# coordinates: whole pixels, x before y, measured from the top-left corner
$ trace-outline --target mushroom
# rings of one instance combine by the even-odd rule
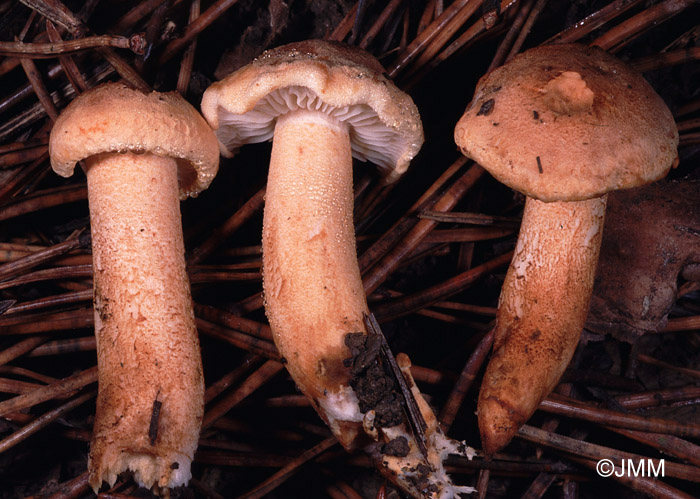
[[[700,197],[700,179],[684,179],[656,183],[651,185],[610,194],[606,218],[606,226],[586,329],[603,334],[610,334],[623,341],[634,342],[645,333],[658,332],[666,326],[668,315],[677,298],[679,278],[696,281],[700,280],[700,246],[697,241],[700,230],[700,212],[697,201]]]
[[[402,448],[404,470],[399,469],[399,460],[378,459],[379,466],[408,492],[424,498],[415,479],[412,483],[408,469],[424,462],[413,436],[407,431],[398,399],[394,399],[390,388],[380,398],[393,403],[380,407],[363,395],[362,386],[391,384],[381,377],[369,382],[365,367],[376,362],[376,342],[369,340],[364,322],[368,310],[357,261],[353,222],[352,157],[377,163],[387,183],[394,181],[404,172],[424,141],[419,114],[412,100],[382,75],[383,67],[371,56],[358,48],[312,39],[267,51],[255,61],[209,87],[203,96],[202,111],[214,129],[227,154],[248,143],[273,139],[263,221],[263,285],[266,311],[276,344],[293,379],[347,450],[369,445],[373,437],[387,441],[403,436],[408,444]],[[430,472],[423,483],[441,491],[454,490],[446,477]],[[429,446],[445,450],[447,440],[434,425],[429,434]],[[439,461],[424,467],[443,470]],[[441,458],[433,451],[433,461]]]
[[[203,412],[203,374],[188,278],[185,267],[179,199],[195,195],[207,187],[218,170],[218,144],[212,130],[197,111],[176,93],[144,93],[114,83],[101,85],[79,96],[61,113],[52,130],[49,144],[52,166],[59,175],[71,176],[77,161],[82,160],[87,177],[93,253],[95,330],[98,360],[98,399],[89,459],[89,482],[96,493],[104,480],[112,486],[120,472],[130,469],[141,487],[171,488],[187,483],[191,476],[190,466],[197,445]]]
[[[624,63],[600,49],[574,44],[535,47],[481,78],[474,97],[456,127],[455,140],[464,154],[474,159],[501,182],[527,195],[519,238],[499,299],[493,353],[485,373],[478,401],[478,419],[484,452],[489,456],[506,445],[558,381],[574,353],[587,314],[600,247],[607,192],[641,185],[662,178],[677,161],[678,132],[669,109],[646,81]]]

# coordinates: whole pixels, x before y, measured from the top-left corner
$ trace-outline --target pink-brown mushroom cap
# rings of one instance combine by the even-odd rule
[[[479,163],[501,182],[529,196],[546,202],[582,200],[603,195],[609,191],[642,185],[662,178],[677,161],[678,132],[673,117],[665,104],[643,77],[620,60],[598,48],[575,44],[539,46],[520,54],[507,64],[481,77],[474,97],[455,129],[455,141],[465,154]]]
[[[229,155],[244,144],[266,141],[272,138],[277,117],[291,110],[300,109],[323,110],[348,125],[354,157],[361,160],[370,160],[379,166],[386,183],[394,181],[407,169],[410,161],[418,152],[423,142],[423,131],[418,111],[411,98],[384,76],[381,64],[366,52],[347,45],[319,40],[311,40],[290,44],[267,51],[250,64],[208,87],[202,101],[202,113],[212,125],[222,146],[222,153]]]
[[[208,187],[218,170],[219,156],[218,146],[209,126],[197,110],[175,92],[167,93],[154,92],[146,94],[120,83],[107,83],[93,89],[77,98],[63,110],[56,122],[50,138],[49,147],[52,167],[57,174],[69,178],[73,173],[76,162],[93,155],[106,152],[146,152],[175,159],[177,163],[181,198],[196,195]]]

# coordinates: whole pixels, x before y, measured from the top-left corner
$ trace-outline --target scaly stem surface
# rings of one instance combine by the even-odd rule
[[[478,417],[484,452],[492,454],[506,445],[525,421],[533,414],[540,402],[554,387],[570,361],[579,339],[588,311],[600,246],[607,196],[583,201],[545,203],[528,197],[515,253],[502,288],[497,316],[493,353],[484,376],[478,403]]]
[[[97,490],[103,481],[113,484],[121,471],[132,470],[138,483],[143,486],[173,487],[187,483],[190,477],[190,464],[197,445],[203,410],[203,381],[201,360],[188,279],[186,274],[178,192],[177,167],[175,160],[150,154],[104,153],[86,159],[93,249],[95,321],[99,377],[99,390],[89,466],[91,486]]]
[[[296,111],[280,118],[276,125],[268,179],[263,234],[263,255],[265,307],[276,344],[292,377],[343,446],[348,449],[363,447],[372,455],[379,470],[393,482],[415,498],[454,497],[473,488],[453,486],[443,467],[443,461],[450,452],[471,456],[471,449],[448,439],[439,430],[436,418],[413,382],[406,357],[399,364],[425,422],[426,456],[421,453],[413,434],[408,431],[405,421],[384,426],[376,423],[374,410],[361,413],[357,394],[350,386],[351,369],[342,362],[352,356],[345,342],[348,333],[366,333],[363,316],[368,310],[357,261],[353,223],[352,162],[349,134],[346,126],[320,113],[305,111]],[[382,454],[383,443],[398,440],[406,443],[406,449],[396,455]],[[362,362],[377,362],[368,350]],[[379,385],[386,383],[383,378],[368,381]],[[422,470],[421,481],[416,481],[416,469]]]
[[[350,355],[344,338],[349,333],[366,331],[362,319],[367,307],[357,262],[353,222],[352,165],[351,147],[347,127],[336,120],[320,113],[309,111],[297,111],[280,118],[276,125],[269,170],[263,228],[263,262],[266,311],[278,349],[287,362],[286,367],[300,388],[309,398],[344,446],[350,446],[353,442],[361,420],[356,397],[348,385],[349,371],[342,361]]]

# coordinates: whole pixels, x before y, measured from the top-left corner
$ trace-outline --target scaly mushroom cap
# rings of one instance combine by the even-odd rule
[[[111,152],[147,152],[176,159],[181,197],[195,196],[210,184],[217,172],[219,159],[218,145],[210,127],[198,112],[176,92],[145,94],[119,83],[107,83],[82,94],[69,104],[56,121],[51,134],[49,145],[52,167],[61,176],[68,177],[73,174],[76,162],[98,153]]]
[[[529,196],[546,202],[581,200],[602,195],[608,191],[642,185],[662,178],[677,161],[678,132],[673,117],[665,104],[643,77],[618,59],[598,48],[575,44],[539,46],[520,54],[507,64],[485,75],[479,82],[473,99],[455,129],[455,141],[465,154],[479,163],[501,182]]]
[[[212,125],[224,149],[223,153],[229,155],[244,144],[267,141],[272,138],[277,118],[285,113],[299,109],[316,110],[328,113],[348,125],[354,157],[363,161],[370,160],[379,166],[387,183],[397,179],[407,168],[410,161],[418,152],[423,142],[423,130],[417,109],[410,97],[396,88],[392,82],[383,76],[383,68],[376,59],[364,51],[347,45],[319,40],[308,40],[279,47],[264,53],[251,63],[209,87],[205,93],[201,105],[203,114]]]

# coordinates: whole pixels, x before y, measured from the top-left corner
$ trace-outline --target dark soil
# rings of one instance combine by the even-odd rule
[[[439,490],[437,486],[428,481],[432,471],[430,467],[424,464],[420,464],[414,469],[409,471],[403,475],[410,481],[412,481],[416,489],[424,492],[426,496]]]
[[[398,437],[388,442],[381,447],[381,454],[386,455],[398,457],[405,457],[410,451],[408,440],[404,437]]]
[[[403,414],[402,400],[395,380],[381,362],[379,358],[380,340],[379,336],[371,336],[360,333],[349,333],[345,339],[346,346],[350,349],[351,357],[344,360],[345,367],[350,367],[352,376],[349,383],[359,400],[360,411],[364,414],[371,410],[375,411],[374,425],[379,428],[396,426],[403,421]]]

